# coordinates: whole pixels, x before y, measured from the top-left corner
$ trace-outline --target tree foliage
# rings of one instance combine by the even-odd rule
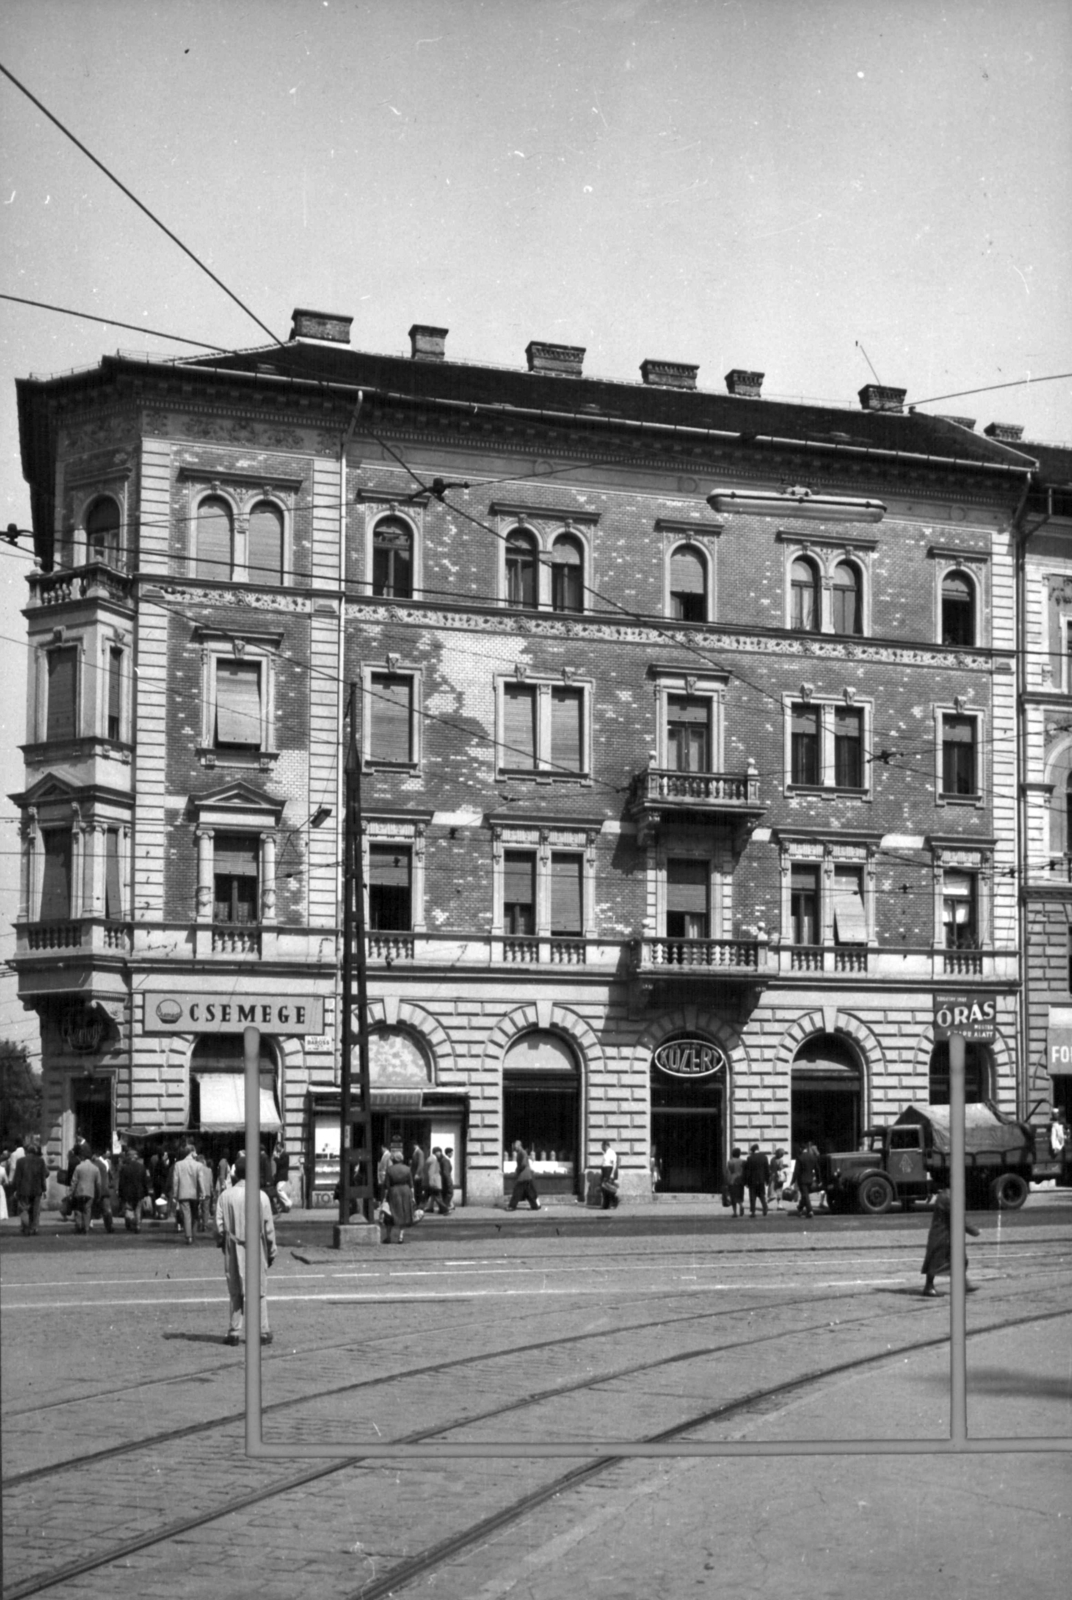
[[[32,1069],[25,1046],[6,1040],[0,1042],[0,1147],[9,1149],[22,1142],[28,1134],[37,1135],[40,1131],[42,1104],[42,1085],[39,1077]]]

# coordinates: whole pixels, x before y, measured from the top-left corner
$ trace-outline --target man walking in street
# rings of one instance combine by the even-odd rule
[[[224,1267],[230,1301],[230,1323],[224,1343],[235,1346],[242,1341],[245,1306],[246,1252],[246,1192],[244,1155],[240,1155],[235,1164],[232,1185],[221,1193],[216,1210],[217,1241],[224,1254]],[[267,1300],[267,1275],[276,1258],[276,1239],[270,1203],[263,1189],[259,1195],[260,1226],[258,1244],[261,1252],[260,1305],[260,1339],[262,1345],[270,1344],[273,1338],[269,1328]]]
[[[69,1194],[75,1232],[88,1235],[94,1207],[101,1197],[102,1187],[100,1170],[91,1158],[87,1149],[71,1175]]]
[[[820,1179],[820,1159],[818,1149],[812,1141],[808,1140],[801,1149],[795,1168],[795,1181],[799,1191],[799,1198],[795,1214],[810,1218],[814,1215],[811,1202],[811,1192],[819,1187]]]
[[[758,1144],[752,1143],[749,1148],[749,1153],[744,1162],[744,1178],[750,1205],[749,1216],[755,1217],[757,1199],[761,1202],[763,1215],[768,1216],[767,1190],[770,1182],[770,1162],[768,1156],[760,1150]]]
[[[199,1202],[199,1165],[193,1145],[187,1145],[181,1158],[171,1171],[171,1192],[180,1216],[180,1223],[187,1245],[193,1245],[194,1222]]]
[[[123,1212],[125,1230],[135,1232],[140,1232],[143,1201],[149,1193],[149,1180],[147,1170],[136,1152],[124,1146],[121,1156],[117,1181],[117,1200]]]
[[[37,1235],[42,1198],[47,1188],[47,1166],[41,1154],[40,1145],[34,1140],[30,1140],[24,1153],[14,1165],[12,1186],[21,1224],[22,1235]]]
[[[515,1212],[521,1199],[526,1199],[531,1210],[542,1210],[535,1186],[535,1176],[528,1153],[520,1141],[514,1141],[513,1152],[516,1164],[513,1189],[508,1209]]]
[[[619,1202],[619,1162],[616,1150],[609,1140],[602,1140],[600,1166],[600,1188],[601,1210],[610,1210],[617,1209]]]

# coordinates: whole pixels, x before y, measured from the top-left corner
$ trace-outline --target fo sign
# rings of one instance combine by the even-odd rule
[[[653,1064],[663,1072],[672,1076],[691,1078],[711,1075],[722,1070],[726,1064],[724,1055],[718,1047],[704,1040],[680,1039],[665,1043],[656,1049],[653,1055]]]
[[[997,1000],[995,995],[974,993],[966,996],[934,996],[934,1031],[936,1040],[946,1040],[955,1035],[974,1042],[993,1042],[996,1035]]]

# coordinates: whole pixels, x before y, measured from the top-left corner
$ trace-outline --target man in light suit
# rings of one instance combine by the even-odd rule
[[[224,1252],[224,1267],[230,1299],[230,1324],[224,1343],[237,1346],[242,1340],[245,1304],[246,1251],[246,1192],[244,1155],[240,1154],[235,1164],[232,1186],[221,1192],[216,1209],[217,1242]],[[267,1301],[267,1274],[276,1257],[276,1239],[270,1203],[263,1189],[259,1196],[261,1269],[260,1338],[263,1345],[272,1343],[272,1335],[269,1329]]]
[[[181,1224],[187,1246],[193,1244],[194,1223],[199,1207],[199,1164],[193,1145],[187,1145],[180,1160],[173,1167],[171,1177],[171,1192],[181,1219]]]

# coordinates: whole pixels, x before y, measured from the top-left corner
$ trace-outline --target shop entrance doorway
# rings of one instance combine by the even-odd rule
[[[516,1165],[512,1146],[518,1141],[529,1154],[539,1194],[574,1194],[578,1192],[581,1115],[581,1080],[577,1062],[566,1042],[551,1032],[531,1032],[514,1041],[505,1055],[503,1066],[503,1193],[511,1193]]]
[[[111,1151],[114,1125],[113,1100],[113,1077],[109,1074],[79,1076],[71,1080],[71,1104],[77,1136],[84,1139],[94,1152]]]
[[[694,1193],[716,1193],[721,1188],[722,1172],[724,1087],[722,1070],[698,1076],[672,1076],[653,1061],[651,1069],[651,1163],[655,1192]]]
[[[795,1153],[807,1142],[813,1142],[821,1153],[856,1150],[861,1136],[861,1080],[859,1063],[850,1046],[835,1035],[823,1034],[808,1040],[799,1050],[792,1066],[791,1087],[791,1145]]]

